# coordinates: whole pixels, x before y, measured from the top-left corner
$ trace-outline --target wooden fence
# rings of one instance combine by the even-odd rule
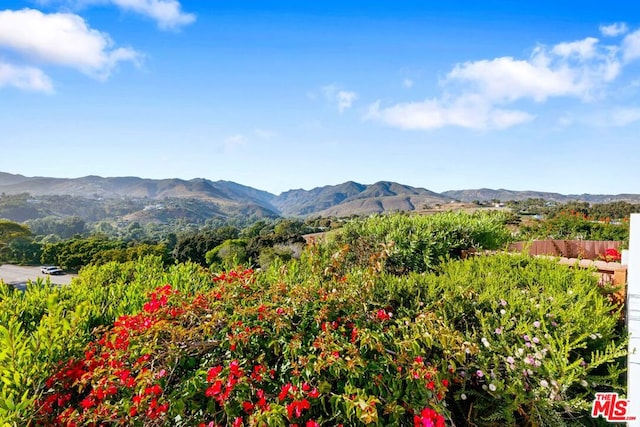
[[[545,255],[569,258],[577,258],[594,260],[600,259],[607,249],[613,249],[620,250],[621,242],[617,241],[569,240],[541,240],[530,242],[518,242],[510,245],[509,250],[516,252],[528,251],[530,255]]]

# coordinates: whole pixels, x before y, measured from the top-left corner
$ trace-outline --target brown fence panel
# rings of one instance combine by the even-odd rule
[[[619,250],[621,245],[621,241],[601,241],[579,240],[541,240],[530,242],[517,242],[509,246],[509,251],[520,252],[526,249],[530,255],[545,255],[572,258],[597,259],[605,253],[605,250],[611,248]]]

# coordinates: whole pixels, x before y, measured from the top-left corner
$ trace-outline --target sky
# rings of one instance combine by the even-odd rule
[[[386,180],[436,191],[483,188],[602,194],[640,193],[640,4],[630,0],[590,1],[406,1],[104,0],[7,0],[0,2],[0,171],[22,175],[73,178],[87,176],[229,180],[278,194],[286,190],[339,184],[350,180],[366,184]]]

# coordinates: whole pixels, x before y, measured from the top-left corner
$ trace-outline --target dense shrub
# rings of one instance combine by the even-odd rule
[[[218,275],[211,291],[193,296],[182,295],[167,285],[155,290],[141,313],[122,317],[98,339],[88,346],[82,358],[69,360],[46,384],[54,389],[38,400],[38,424],[103,422],[108,419],[122,425],[238,425],[341,424],[412,425],[421,419],[444,422],[446,392],[456,377],[442,364],[445,353],[463,357],[465,346],[460,335],[426,312],[398,323],[390,311],[367,302],[367,292],[361,292],[364,276],[348,278],[329,284],[320,284],[309,275],[303,284],[294,268],[290,270],[278,268],[263,276],[255,276],[250,270]],[[423,334],[439,336],[437,341],[421,338]]]
[[[346,266],[355,265],[366,266],[384,250],[385,257],[385,270],[392,273],[403,274],[411,271],[420,272],[430,271],[445,259],[462,257],[465,252],[481,249],[499,249],[510,239],[510,233],[504,224],[505,218],[504,214],[493,212],[480,212],[469,214],[460,211],[427,216],[410,216],[402,214],[374,216],[364,220],[356,220],[345,225],[338,236],[336,244],[348,247],[348,255],[345,260]]]
[[[35,407],[40,425],[72,421],[83,424],[108,420],[123,425],[276,425],[315,423],[322,425],[412,425],[423,417],[457,425],[589,425],[589,405],[595,390],[624,390],[618,378],[626,341],[619,335],[617,310],[600,294],[591,273],[560,266],[550,261],[510,255],[480,257],[444,264],[438,274],[398,276],[356,269],[345,277],[318,275],[312,258],[320,254],[308,253],[301,263],[277,264],[261,274],[238,270],[216,276],[210,289],[191,294],[166,285],[153,290],[140,312],[119,317],[111,328],[102,329],[80,357],[70,359],[46,382],[46,392]]]
[[[342,242],[313,245],[297,260],[274,259],[261,273],[240,269],[214,275],[194,263],[164,267],[160,257],[84,268],[71,286],[59,288],[38,281],[21,294],[0,283],[0,425],[138,425],[142,426],[289,425],[452,425],[503,426],[592,425],[588,407],[596,391],[625,391],[621,368],[627,349],[618,309],[603,296],[592,273],[521,255],[474,256],[464,260],[441,262],[467,248],[496,247],[509,236],[498,217],[448,214],[428,219],[399,216],[374,218],[348,226]],[[361,229],[366,240],[359,247],[353,231]],[[413,263],[405,275],[398,266],[402,259]]]
[[[563,211],[548,219],[537,221],[521,227],[522,237],[530,239],[566,239],[589,240],[603,240],[622,241],[628,244],[629,234],[629,224],[627,220],[615,224],[608,221],[597,221],[585,215],[578,212],[567,212]]]
[[[24,426],[34,398],[42,388],[47,375],[52,372],[58,361],[81,354],[95,327],[112,323],[120,316],[141,310],[149,291],[167,282],[175,283],[178,289],[191,292],[206,289],[210,284],[210,274],[195,264],[186,264],[164,267],[160,257],[149,257],[139,261],[123,263],[109,263],[103,266],[93,266],[84,268],[70,286],[58,287],[41,280],[31,283],[23,293],[0,281],[0,426],[5,421]]]
[[[393,308],[400,316],[426,310],[461,334],[474,347],[463,361],[449,360],[463,380],[452,387],[450,408],[457,425],[591,425],[590,405],[596,391],[613,390],[624,393],[623,373],[626,350],[626,341],[620,317],[620,308],[610,304],[597,285],[597,279],[589,270],[578,270],[558,265],[554,261],[509,255],[496,255],[485,257],[474,257],[463,262],[451,262],[442,266],[437,275],[411,275],[404,277],[380,276],[376,282],[374,299]]]

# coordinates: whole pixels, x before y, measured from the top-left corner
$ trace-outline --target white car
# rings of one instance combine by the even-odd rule
[[[58,267],[54,266],[45,266],[41,268],[41,272],[44,274],[53,275],[59,275],[64,274],[64,271]]]

